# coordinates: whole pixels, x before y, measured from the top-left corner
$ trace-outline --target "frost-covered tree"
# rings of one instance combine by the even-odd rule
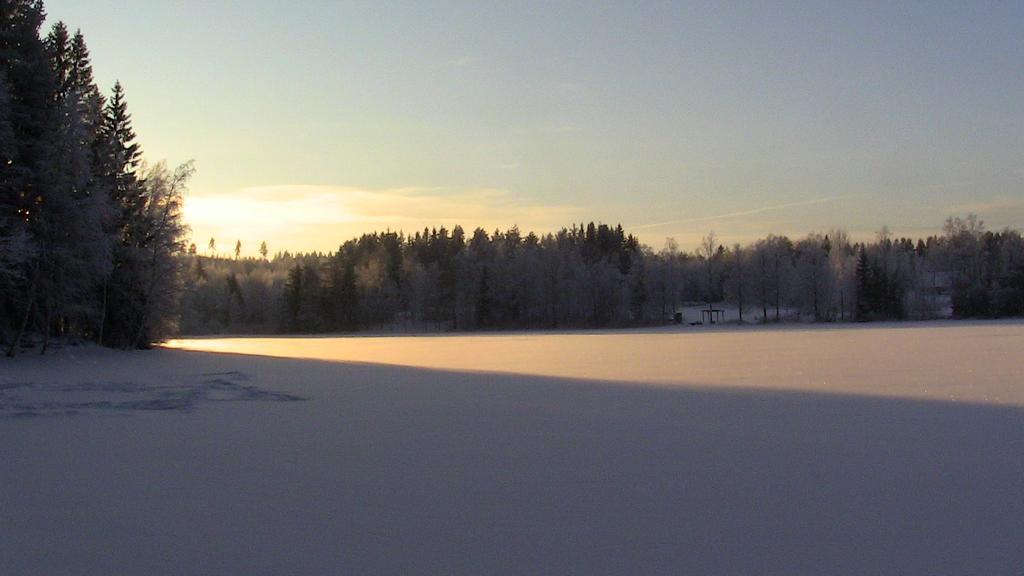
[[[752,300],[752,256],[750,250],[736,242],[727,257],[726,285],[727,298],[738,309],[738,319],[741,324],[744,320],[744,313]]]
[[[161,331],[176,307],[163,304],[163,281],[174,282],[178,275],[169,273],[171,263],[177,263],[167,240],[181,230],[180,205],[180,178],[155,169],[152,187],[136,175],[141,159],[121,86],[117,84],[108,106],[94,83],[88,47],[80,30],[72,35],[63,21],[54,24],[44,38],[39,33],[45,16],[42,1],[8,0],[0,7],[0,342],[13,355],[26,334],[41,339],[44,353],[53,336],[83,338],[126,346],[142,346]],[[147,281],[157,269],[161,279]]]
[[[703,267],[702,282],[702,288],[703,298],[710,310],[713,303],[720,301],[722,296],[720,290],[722,274],[722,255],[719,251],[720,245],[714,231],[710,231],[707,235],[703,237],[697,255]]]
[[[828,236],[812,233],[795,244],[794,249],[796,257],[794,302],[801,313],[811,315],[815,321],[832,320],[832,305],[831,298],[835,281],[829,258],[832,247]]]
[[[180,273],[181,256],[185,253],[187,228],[182,220],[183,197],[190,179],[195,172],[191,161],[171,171],[161,162],[144,171],[143,185],[145,204],[139,225],[141,242],[135,246],[142,265],[137,279],[141,285],[138,304],[137,316],[134,320],[134,340],[129,343],[132,347],[143,347],[172,333],[176,327],[175,316],[180,289]]]
[[[138,340],[140,318],[144,316],[142,302],[147,274],[146,266],[147,218],[147,204],[146,189],[136,174],[141,162],[141,151],[132,126],[123,88],[118,81],[103,112],[98,139],[98,173],[95,179],[107,194],[112,206],[113,215],[107,220],[107,232],[113,239],[113,266],[102,286],[100,343],[124,347],[133,347]]]
[[[0,313],[4,329],[0,336],[7,345],[7,353],[13,356],[23,335],[38,315],[37,302],[40,294],[41,254],[38,239],[42,226],[39,207],[46,193],[41,182],[41,172],[47,154],[45,142],[52,125],[53,76],[39,31],[45,17],[42,2],[27,0],[13,0],[5,3],[0,13],[0,81],[4,86],[4,113],[7,134],[3,134],[6,160],[0,178],[0,230],[6,246],[20,246],[22,237],[31,247],[31,256],[23,259],[12,253],[0,258],[12,266],[17,279],[13,286],[1,294]]]
[[[45,192],[38,211],[41,274],[40,278],[43,345],[44,352],[51,332],[61,336],[69,330],[87,333],[95,326],[92,304],[93,289],[108,271],[110,259],[109,246],[102,225],[109,206],[109,198],[94,193],[90,186],[92,170],[88,131],[80,92],[61,78],[67,63],[67,45],[50,44],[53,69],[59,91],[54,94],[54,119],[45,141],[47,153],[41,166],[40,182]],[[60,30],[49,38],[59,43],[65,41]]]
[[[6,295],[14,293],[19,287],[19,282],[23,280],[24,266],[34,255],[26,223],[16,212],[14,177],[9,171],[15,162],[16,146],[11,119],[11,106],[5,71],[0,68],[0,211],[0,279],[0,294]],[[8,306],[7,298],[1,298],[0,303],[0,330],[3,330],[4,307]]]
[[[186,330],[221,332],[348,330],[388,327],[438,330],[523,327],[626,325],[668,320],[682,303],[706,297],[707,258],[699,252],[685,253],[670,241],[659,253],[642,246],[617,227],[588,223],[542,235],[521,232],[517,227],[490,233],[478,228],[465,239],[459,229],[427,229],[408,235],[391,232],[369,234],[344,242],[334,254],[277,254],[273,259],[185,257],[190,271],[181,313]],[[723,297],[738,307],[755,309],[763,321],[799,317],[821,321],[902,317],[921,307],[909,298],[929,297],[938,302],[932,284],[920,282],[932,274],[925,264],[941,252],[942,238],[919,242],[921,253],[910,239],[885,236],[854,246],[842,230],[810,235],[794,243],[785,237],[772,235],[748,245],[707,250],[722,268],[715,280]],[[998,302],[1003,314],[1021,308],[1024,282],[1022,244],[1017,231],[979,236],[983,281],[991,284],[991,302]],[[233,282],[241,288],[242,300],[225,288]],[[253,312],[256,299],[264,303],[260,314]]]
[[[70,52],[70,68],[68,72],[68,81],[72,88],[78,92],[78,97],[82,107],[82,117],[87,129],[86,133],[89,138],[88,144],[92,150],[94,163],[98,161],[96,144],[99,139],[105,101],[94,80],[90,53],[83,35],[79,29],[71,39]],[[99,172],[98,167],[94,167],[95,172]]]
[[[116,222],[118,228],[125,234],[132,235],[132,225],[138,220],[146,205],[143,189],[136,174],[142,160],[141,148],[136,139],[126,101],[125,92],[120,82],[116,82],[109,100],[103,111],[100,133],[100,175],[116,206],[120,212]]]

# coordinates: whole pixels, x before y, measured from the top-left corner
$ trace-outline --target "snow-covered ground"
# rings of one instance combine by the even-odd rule
[[[178,340],[171,349],[126,353],[71,347],[52,357],[27,356],[0,362],[0,574],[1017,574],[1024,562],[1024,323],[940,323],[869,326],[752,328],[712,327],[584,333],[536,333],[454,336]]]
[[[678,387],[724,386],[846,394],[865,394],[1018,405],[1024,408],[1024,323],[1018,321],[982,322],[935,321],[919,323],[743,326],[727,325],[561,333],[532,332],[467,335],[290,338],[228,338],[177,340],[167,343],[170,348],[334,361],[375,363],[444,370],[492,372]]]

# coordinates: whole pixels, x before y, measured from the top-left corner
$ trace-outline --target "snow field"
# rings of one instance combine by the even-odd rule
[[[4,574],[495,574],[1014,574],[1024,563],[1024,413],[1016,364],[1024,351],[1024,326],[1012,322],[760,330],[738,329],[432,337],[203,341],[205,347],[300,356],[292,359],[167,349],[136,353],[70,348],[53,358],[23,357],[0,365],[0,571]]]

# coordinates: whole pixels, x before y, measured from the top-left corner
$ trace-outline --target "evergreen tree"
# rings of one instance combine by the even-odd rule
[[[137,223],[145,205],[144,195],[136,174],[141,162],[141,149],[136,140],[136,135],[131,124],[131,115],[128,113],[124,90],[121,84],[116,82],[111,97],[103,112],[100,134],[101,176],[104,180],[104,188],[110,191],[115,205],[121,210],[116,225],[127,236],[132,236],[132,226]]]
[[[151,171],[155,181],[151,186],[136,175],[141,160],[121,86],[116,85],[110,106],[106,106],[94,83],[88,48],[80,31],[72,36],[64,22],[56,22],[44,39],[38,34],[45,16],[41,0],[5,0],[0,7],[0,270],[0,340],[13,355],[26,331],[42,335],[44,353],[51,335],[87,337],[105,343],[104,330],[111,341],[126,346],[143,346],[169,329],[177,278],[177,254],[183,249],[180,197],[191,170],[189,165],[172,174],[160,165]]]
[[[69,83],[77,93],[83,108],[82,114],[87,127],[90,140],[89,144],[92,149],[94,162],[98,161],[96,145],[99,135],[105,101],[94,80],[89,50],[80,29],[72,37],[70,50],[71,54],[71,64],[68,74]],[[94,172],[99,173],[99,166],[94,166]]]
[[[67,330],[89,336],[96,323],[92,308],[93,289],[105,274],[109,263],[108,246],[101,227],[110,199],[100,195],[93,195],[89,187],[92,172],[88,130],[83,114],[84,110],[79,91],[67,82],[70,53],[66,32],[62,25],[57,25],[48,37],[48,51],[55,83],[52,122],[45,139],[47,153],[41,166],[40,183],[45,193],[39,211],[42,274],[41,279],[43,352],[52,332],[62,336]]]
[[[107,230],[114,242],[112,271],[103,284],[100,343],[126,347],[134,346],[139,339],[140,329],[145,312],[143,308],[144,287],[147,283],[146,276],[145,232],[149,225],[145,222],[146,200],[143,186],[137,176],[141,152],[132,127],[122,86],[116,82],[111,98],[103,112],[96,148],[98,173],[95,178],[100,188],[106,191],[112,205],[113,214],[107,221]]]
[[[303,268],[302,289],[302,305],[299,317],[299,321],[304,331],[314,332],[321,331],[325,328],[323,320],[324,307],[323,288],[320,273],[320,267],[315,262],[311,262]]]
[[[643,259],[640,259],[638,264],[632,268],[634,268],[630,285],[630,308],[632,312],[632,320],[635,322],[642,322],[645,317],[644,311],[646,307],[648,299],[646,271],[646,266]]]
[[[299,322],[299,315],[302,308],[302,300],[303,292],[302,285],[303,271],[300,263],[296,263],[295,265],[288,273],[287,281],[284,287],[283,300],[285,307],[285,330],[289,332],[295,332],[301,329]]]
[[[66,26],[62,21],[58,21],[53,26],[47,36],[45,44],[53,72],[55,87],[55,93],[58,98],[66,98],[73,92],[74,86],[71,79],[73,66],[71,47],[71,38]]]
[[[862,321],[867,320],[872,316],[874,302],[875,282],[872,268],[864,247],[860,246],[857,253],[856,276],[857,295],[856,310],[856,318]]]
[[[490,326],[493,303],[491,293],[489,278],[489,267],[484,266],[481,273],[475,308],[476,316],[476,327],[483,328]]]
[[[29,220],[38,197],[38,176],[40,161],[45,152],[44,139],[52,117],[53,78],[43,41],[39,37],[39,30],[45,17],[42,1],[36,0],[6,0],[0,13],[0,69],[6,81],[8,104],[8,122],[13,138],[13,151],[8,151],[9,161],[4,170],[8,186],[0,200],[7,209],[15,209],[18,217]]]
[[[356,330],[359,325],[359,297],[357,285],[354,259],[350,257],[343,260],[341,281],[338,292],[338,319],[342,328],[346,330]]]
[[[7,347],[8,356],[14,354],[22,337],[37,314],[37,302],[41,275],[39,233],[42,226],[39,207],[44,201],[44,192],[40,179],[45,151],[45,140],[53,118],[52,99],[53,78],[39,30],[45,17],[42,2],[37,0],[11,0],[4,2],[0,15],[0,84],[4,85],[3,122],[6,126],[1,134],[6,159],[0,177],[0,243],[6,245],[17,244],[19,238],[24,239],[31,256],[21,259],[7,256],[3,258],[13,269],[7,277],[15,279],[11,286],[0,295],[0,322],[13,333]],[[3,331],[0,338],[7,340]]]
[[[0,343],[3,342],[2,334],[9,321],[10,307],[13,303],[8,296],[21,289],[25,263],[32,259],[33,252],[26,222],[16,212],[14,204],[4,204],[3,199],[11,199],[14,191],[13,176],[9,171],[15,162],[16,147],[10,113],[10,99],[4,70],[0,68]]]

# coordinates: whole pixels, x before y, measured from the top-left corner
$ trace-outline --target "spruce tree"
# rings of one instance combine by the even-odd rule
[[[875,285],[872,268],[864,247],[860,246],[857,254],[856,275],[857,296],[856,307],[856,314],[857,320],[864,321],[869,319],[874,309],[874,299]]]
[[[141,150],[131,123],[131,115],[128,113],[124,90],[120,82],[116,82],[111,97],[103,111],[100,133],[103,148],[101,161],[103,176],[106,180],[106,189],[110,190],[116,206],[120,207],[121,215],[118,223],[121,228],[131,228],[133,219],[138,217],[144,205],[144,201],[136,172],[141,164]]]
[[[72,92],[74,87],[71,78],[71,71],[73,66],[71,48],[71,39],[67,27],[62,21],[58,21],[53,26],[47,36],[45,43],[47,52],[50,59],[54,77],[56,97],[61,98],[66,97]]]
[[[493,303],[489,279],[489,267],[485,265],[482,270],[476,302],[476,327],[483,328],[490,326]]]
[[[5,153],[7,160],[3,172],[4,187],[0,192],[0,207],[6,215],[30,222],[39,198],[39,182],[40,163],[44,150],[44,139],[52,112],[51,102],[53,80],[44,44],[39,37],[39,30],[45,17],[42,2],[26,0],[4,1],[4,9],[0,11],[0,71],[5,81],[7,96],[7,122],[11,140]]]
[[[44,193],[39,212],[42,275],[41,280],[43,349],[45,353],[51,332],[61,336],[68,332],[88,334],[95,321],[91,304],[92,289],[104,274],[109,258],[102,232],[102,219],[109,200],[103,196],[90,194],[91,162],[89,126],[85,122],[83,105],[79,90],[70,83],[71,49],[66,27],[58,22],[47,37],[46,45],[53,82],[50,121],[44,140],[46,154],[42,156],[39,182]]]
[[[345,258],[342,267],[341,285],[339,286],[340,298],[338,302],[339,310],[338,318],[343,329],[348,330],[354,330],[358,328],[359,324],[359,295],[357,291],[355,265],[353,258]]]
[[[283,293],[283,299],[285,311],[284,318],[284,330],[288,332],[296,332],[300,330],[299,321],[299,317],[302,306],[303,287],[302,286],[303,270],[300,263],[296,263],[294,267],[289,270]]]
[[[140,320],[144,315],[143,288],[146,284],[146,230],[151,227],[147,222],[145,190],[137,174],[141,159],[141,151],[132,128],[123,87],[117,82],[102,115],[97,145],[97,166],[99,171],[95,179],[97,186],[106,192],[112,205],[113,216],[108,220],[107,229],[114,243],[112,272],[104,284],[101,317],[100,343],[132,348],[138,340]]]
[[[115,86],[113,101],[107,107],[94,82],[88,48],[80,31],[72,36],[62,21],[55,24],[43,39],[39,30],[46,17],[40,0],[4,0],[0,6],[0,305],[0,340],[13,355],[26,331],[42,335],[44,352],[50,335],[76,335],[103,341],[105,327],[112,342],[127,346],[143,346],[166,329],[177,264],[173,256],[182,250],[181,193],[192,168],[187,164],[172,175],[162,167],[151,172],[159,180],[150,185],[137,175],[141,160],[121,86]]]
[[[0,73],[5,79],[7,104],[5,114],[10,137],[5,154],[7,162],[3,167],[3,176],[0,180],[0,221],[5,229],[0,231],[0,241],[7,243],[19,237],[25,238],[30,255],[18,267],[16,284],[0,296],[0,321],[14,332],[7,345],[7,354],[12,356],[16,352],[22,337],[32,323],[39,320],[39,302],[43,289],[41,280],[45,272],[42,266],[46,233],[50,231],[43,214],[49,192],[43,181],[54,117],[53,96],[53,77],[45,46],[38,33],[45,17],[42,2],[37,0],[11,0],[4,2],[0,15]]]
[[[8,323],[10,312],[7,307],[11,305],[8,295],[14,294],[20,287],[19,281],[23,271],[23,266],[30,257],[28,229],[24,220],[17,215],[13,206],[0,202],[0,280],[0,309],[0,335]],[[12,197],[13,191],[13,175],[8,172],[15,162],[16,146],[10,118],[10,98],[4,70],[0,68],[0,199]]]
[[[90,54],[83,35],[80,30],[75,33],[71,41],[71,66],[68,73],[71,86],[76,90],[84,109],[83,116],[89,129],[91,140],[90,145],[94,146],[100,129],[105,101],[94,81]]]
[[[11,118],[11,109],[10,94],[4,69],[0,68],[0,200],[9,198],[13,192],[13,176],[10,172],[15,163],[16,145]],[[15,214],[3,214],[3,217],[14,219]]]

